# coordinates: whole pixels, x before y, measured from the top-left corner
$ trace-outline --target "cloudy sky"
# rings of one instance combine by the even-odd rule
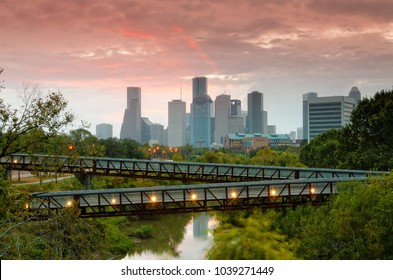
[[[60,1],[38,0],[2,0],[0,12],[0,67],[5,69],[1,77],[6,88],[0,95],[7,103],[16,104],[17,92],[21,90],[24,82],[39,84],[43,90],[60,90],[69,102],[70,109],[82,120],[91,123],[91,131],[95,134],[95,125],[104,122],[114,124],[114,134],[118,137],[126,103],[126,86],[137,86],[142,88],[142,115],[167,126],[167,102],[180,97],[180,87],[189,112],[191,97],[191,79],[195,76],[208,76],[208,92],[213,100],[220,94],[230,94],[232,98],[242,100],[242,109],[246,110],[246,95],[254,89],[264,93],[265,110],[269,112],[268,123],[277,126],[278,133],[286,133],[302,125],[302,94],[312,91],[318,92],[319,96],[336,95],[347,95],[352,86],[358,86],[363,96],[372,96],[376,91],[393,88],[393,0],[307,0],[303,1],[285,0],[265,1],[261,0],[221,1],[201,0],[188,1],[174,0],[94,0],[74,0]]]

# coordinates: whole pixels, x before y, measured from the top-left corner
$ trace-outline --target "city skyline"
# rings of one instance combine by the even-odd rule
[[[228,94],[233,99],[240,100],[245,111],[248,92],[257,91],[264,93],[264,110],[269,112],[269,125],[276,125],[278,133],[286,133],[302,126],[302,95],[309,92],[317,92],[319,96],[333,96],[346,95],[353,85],[358,87],[363,97],[372,96],[379,90],[392,88],[393,56],[393,26],[391,1],[312,1],[276,1],[272,3],[249,1],[224,1],[216,2],[194,1],[187,3],[176,1],[96,1],[92,4],[82,1],[4,1],[0,13],[1,30],[0,55],[0,67],[5,69],[0,79],[4,81],[5,88],[0,95],[7,104],[16,105],[18,92],[22,90],[24,81],[40,84],[44,94],[48,90],[60,90],[69,102],[69,107],[79,119],[91,123],[91,131],[99,123],[112,123],[114,136],[119,137],[126,99],[124,88],[131,86],[141,87],[143,92],[141,108],[143,117],[147,117],[154,123],[161,123],[167,127],[167,102],[180,98],[187,103],[187,113],[192,100],[192,77],[205,75],[209,80],[209,94],[213,100],[221,94]]]

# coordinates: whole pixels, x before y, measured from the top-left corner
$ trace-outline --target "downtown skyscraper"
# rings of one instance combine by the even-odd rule
[[[127,87],[127,106],[124,113],[123,121],[120,133],[120,139],[132,139],[141,142],[141,87]]]
[[[173,147],[178,147],[186,145],[186,103],[181,100],[174,100],[168,103],[168,146]]]
[[[207,93],[207,77],[194,77],[193,80],[193,99],[191,105],[191,111],[190,134],[190,144],[196,147],[210,147],[212,142],[211,119],[211,108],[212,100]]]
[[[264,134],[268,133],[267,118],[267,113],[264,109],[263,102],[263,93],[256,91],[252,91],[254,92],[249,93],[247,97],[248,107],[248,113],[246,121],[247,133],[259,133]]]
[[[231,112],[231,95],[222,94],[218,96],[217,96],[215,100],[215,107],[214,130],[214,143],[217,145],[222,145],[223,147],[225,137],[228,133],[228,123]]]

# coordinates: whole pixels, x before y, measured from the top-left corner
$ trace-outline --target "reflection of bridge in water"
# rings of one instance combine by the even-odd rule
[[[381,172],[351,170],[321,169],[218,164],[158,161],[94,158],[86,158],[58,157],[42,155],[14,155],[0,159],[0,164],[5,165],[8,170],[24,170],[33,171],[38,169],[52,172],[76,174],[84,182],[89,182],[92,176],[125,176],[135,178],[143,178],[173,180],[179,180],[184,182],[197,181],[204,182],[204,184],[182,185],[159,187],[132,188],[33,193],[31,201],[25,206],[43,216],[51,212],[73,206],[79,208],[81,212],[80,217],[100,217],[122,215],[135,215],[186,212],[198,212],[215,210],[248,209],[255,207],[290,207],[307,203],[314,205],[325,202],[329,196],[337,192],[336,186],[338,182],[351,180],[365,180],[370,176],[381,175]]]

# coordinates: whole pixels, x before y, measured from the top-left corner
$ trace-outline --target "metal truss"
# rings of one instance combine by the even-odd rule
[[[285,207],[292,207],[302,204],[318,205],[327,201],[328,197],[337,192],[337,182],[352,180],[367,180],[367,178],[343,178],[318,179],[281,180],[267,181],[241,182],[177,186],[96,190],[38,193],[33,193],[30,201],[25,207],[35,213],[35,217],[45,218],[54,213],[73,207],[78,207],[81,218],[129,215],[159,214],[189,212],[250,209],[256,207],[268,208]]]

